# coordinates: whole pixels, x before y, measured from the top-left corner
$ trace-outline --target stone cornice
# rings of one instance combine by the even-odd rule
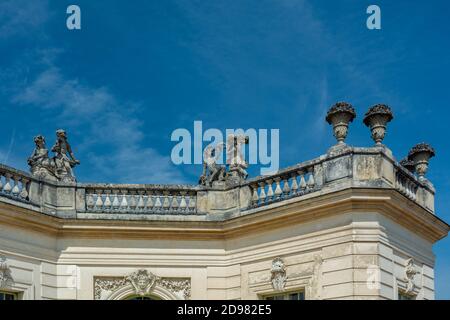
[[[10,204],[0,203],[0,224],[9,225],[62,238],[133,239],[169,239],[192,240],[219,240],[237,238],[250,233],[257,233],[307,222],[311,222],[321,218],[347,213],[379,213],[385,216],[433,243],[446,236],[449,230],[449,225],[422,207],[409,201],[396,190],[353,188],[327,194],[312,196],[308,199],[293,199],[289,202],[277,203],[264,207],[252,209],[239,216],[223,221],[132,221],[77,219],[64,219],[38,213],[28,209],[19,208]]]

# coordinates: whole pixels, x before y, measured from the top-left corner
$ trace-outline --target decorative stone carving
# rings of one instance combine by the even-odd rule
[[[10,268],[9,267],[6,262],[6,258],[4,256],[0,256],[0,288],[5,288],[11,286],[14,282],[12,277]]]
[[[160,278],[158,282],[161,286],[165,288],[174,293],[181,293],[185,299],[189,299],[191,295],[191,284],[189,279],[164,278]]]
[[[242,146],[249,143],[249,137],[244,135],[229,135],[227,138],[227,155],[230,160],[229,163],[229,169],[228,176],[232,181],[236,182],[240,182],[246,179],[248,175],[246,170],[248,167],[248,163],[246,162],[242,152]]]
[[[414,281],[414,277],[418,272],[414,266],[414,262],[412,258],[411,258],[407,260],[405,268],[405,281],[407,282],[406,286],[405,293],[409,294],[413,292],[415,286]]]
[[[127,282],[125,278],[95,278],[94,285],[94,298],[95,300],[99,300],[103,298],[101,293],[105,292],[109,293],[113,292],[119,288],[124,286],[128,283]]]
[[[127,281],[131,283],[135,290],[135,293],[142,296],[148,294],[158,278],[154,275],[146,270],[138,270],[125,278],[126,280]]]
[[[286,271],[284,261],[280,258],[275,258],[272,262],[271,275],[271,279],[272,287],[277,291],[283,291],[285,287],[287,277],[286,275]]]
[[[319,299],[321,298],[322,290],[322,265],[323,261],[321,256],[319,255],[315,255],[314,258],[314,263],[312,269],[312,276],[310,280],[309,281],[309,295],[310,299]]]
[[[419,180],[425,180],[425,175],[428,169],[429,159],[435,156],[435,151],[429,144],[423,143],[419,143],[413,147],[410,151],[408,155],[408,159],[414,163],[415,169],[419,177]]]
[[[415,169],[414,162],[406,158],[404,158],[399,162],[401,166],[402,166],[412,173],[416,172],[415,171]]]
[[[28,163],[32,174],[41,178],[69,182],[75,182],[75,177],[72,168],[80,163],[74,156],[65,131],[61,129],[56,131],[56,142],[51,151],[56,153],[53,158],[49,158],[45,142],[45,138],[41,135],[35,136],[34,141],[36,146],[32,154],[28,159]]]
[[[52,148],[52,152],[55,152],[56,156],[55,157],[56,172],[60,180],[65,181],[71,182],[75,181],[75,176],[74,176],[72,168],[81,163],[75,158],[70,145],[67,139],[66,130],[60,129],[56,131],[56,137],[57,139],[55,144]]]
[[[338,102],[330,108],[327,113],[326,120],[329,124],[333,126],[334,135],[340,145],[344,144],[345,139],[347,135],[349,123],[356,117],[356,113],[353,107],[349,103],[343,102]]]
[[[53,179],[57,178],[56,172],[56,168],[54,158],[50,159],[48,155],[48,149],[46,148],[45,139],[42,135],[39,135],[35,137],[34,136],[35,148],[32,154],[28,159],[28,165],[30,166],[30,170],[32,174],[41,178]]]
[[[369,109],[365,115],[363,122],[367,126],[371,129],[371,135],[373,140],[375,141],[376,145],[382,145],[382,142],[385,136],[387,123],[393,119],[393,114],[391,110],[387,105],[381,104],[377,104]]]
[[[249,143],[249,137],[244,135],[229,135],[227,138],[227,144],[221,143],[214,147],[212,146],[205,147],[204,154],[203,171],[198,183],[205,186],[219,185],[222,183],[231,183],[237,184],[243,181],[247,178],[248,174],[246,170],[248,167],[248,163],[246,162],[242,153],[242,146]],[[219,157],[222,153],[224,146],[226,147],[228,171],[226,166],[218,164]]]
[[[226,180],[226,169],[224,165],[217,164],[218,158],[222,152],[224,144],[223,143],[214,147],[209,145],[204,151],[203,171],[201,176],[199,180],[199,184],[206,186],[212,186],[213,182],[217,181],[221,182]]]
[[[94,283],[94,299],[96,300],[105,299],[116,291],[124,287],[129,285],[133,288],[134,294],[144,296],[150,294],[157,285],[164,288],[180,298],[189,299],[191,295],[191,284],[190,279],[180,278],[162,278],[157,276],[146,270],[142,269],[124,277],[103,277],[95,278]]]

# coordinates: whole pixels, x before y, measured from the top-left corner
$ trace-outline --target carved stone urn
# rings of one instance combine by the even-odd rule
[[[419,143],[413,147],[410,151],[408,155],[408,159],[414,163],[415,170],[419,176],[419,180],[425,180],[425,175],[428,169],[429,159],[435,156],[435,151],[429,144],[423,143]]]
[[[327,113],[326,120],[329,124],[333,126],[334,135],[338,142],[338,145],[343,145],[347,135],[349,123],[356,117],[356,113],[353,107],[349,103],[343,102],[338,102],[331,107]]]
[[[371,135],[373,140],[375,141],[376,145],[382,145],[382,142],[385,136],[387,123],[393,119],[393,114],[391,110],[387,105],[381,104],[377,104],[369,109],[365,115],[363,122],[367,126],[371,129]]]

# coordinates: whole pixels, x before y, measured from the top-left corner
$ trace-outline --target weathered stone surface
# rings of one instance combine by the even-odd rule
[[[397,163],[389,149],[384,146],[365,148],[350,147],[342,143],[331,148],[322,156],[281,170],[273,175],[244,179],[212,179],[212,183],[203,185],[87,184],[48,179],[0,165],[0,253],[5,256],[15,284],[5,289],[17,292],[25,299],[123,299],[137,294],[165,299],[259,299],[270,295],[300,292],[308,299],[397,299],[399,292],[406,292],[416,299],[434,299],[434,255],[431,246],[449,232],[449,226],[434,216],[434,187],[428,180],[417,178],[413,173]],[[338,135],[342,138],[343,131],[337,130]]]
[[[324,178],[325,182],[330,182],[347,177],[351,177],[351,168],[352,170],[351,161],[351,156],[343,156],[343,157],[326,161],[323,164],[325,176]]]

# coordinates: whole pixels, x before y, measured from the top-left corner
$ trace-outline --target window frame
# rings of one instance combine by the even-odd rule
[[[292,300],[288,298],[291,296],[289,295],[296,294],[301,294],[303,297],[303,299],[296,299],[291,301],[299,301],[306,300],[306,293],[304,288],[299,288],[301,289],[296,289],[283,292],[274,292],[261,295],[260,298],[263,300],[267,300],[271,301],[276,300]],[[276,297],[285,297],[282,299],[273,299]],[[267,299],[269,298],[274,298],[272,299]]]
[[[0,301],[10,301],[19,300],[19,294],[17,292],[13,292],[9,291],[0,290],[0,295],[3,295],[4,299],[0,299]],[[11,296],[14,298],[12,299],[6,299],[6,296]]]
[[[413,293],[406,293],[404,290],[398,289],[397,296],[397,300],[416,300],[417,296]],[[403,297],[403,299],[400,298]]]

